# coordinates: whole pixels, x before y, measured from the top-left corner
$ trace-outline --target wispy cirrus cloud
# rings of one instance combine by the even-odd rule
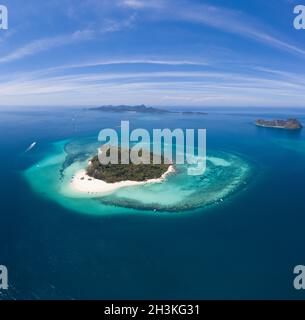
[[[206,5],[201,5],[195,8],[186,8],[183,10],[177,12],[177,18],[191,22],[199,23],[227,32],[232,33],[261,42],[267,45],[275,47],[283,50],[302,55],[305,55],[305,49],[289,43],[280,39],[266,31],[264,26],[255,21],[252,17],[247,15],[242,12],[224,8]]]
[[[302,55],[305,55],[305,50],[297,46],[284,41],[268,33],[263,26],[255,22],[250,17],[243,13],[219,7],[209,6],[203,6],[194,12],[193,10],[182,13],[182,17],[187,20],[204,24],[219,29],[223,31],[232,33],[261,42],[269,46],[272,46],[283,50]]]
[[[54,0],[52,8],[62,8],[61,17],[50,14],[50,20],[36,33],[37,22],[30,24],[32,32],[16,37],[16,42],[8,42],[8,46],[2,48],[0,63],[4,71],[0,75],[0,104],[67,105],[91,105],[125,103],[135,104],[142,103],[160,105],[215,105],[302,106],[305,100],[305,77],[297,64],[294,64],[289,54],[281,54],[279,60],[277,54],[285,52],[293,53],[295,58],[304,56],[305,52],[301,43],[295,44],[290,32],[279,34],[277,19],[261,21],[257,19],[258,13],[253,8],[252,15],[243,12],[243,6],[230,3],[224,7],[207,4],[207,1],[195,0]],[[29,41],[25,44],[4,55],[2,49],[14,48],[16,43],[23,43],[27,37],[34,39],[37,34],[44,38]],[[36,55],[44,62],[44,69],[38,69],[34,59],[24,59]],[[76,56],[71,48],[75,44],[84,44]],[[61,46],[63,55],[54,60],[54,52]],[[131,32],[125,32],[115,37],[101,35],[127,30]],[[244,41],[243,38],[252,41],[258,54],[254,53],[250,41]],[[47,11],[46,3],[37,12]],[[50,37],[56,31],[64,34],[54,37]],[[9,63],[21,60],[19,64]],[[260,19],[266,18],[261,14]],[[254,67],[258,65],[267,67]]]
[[[27,44],[0,58],[0,63],[6,63],[14,61],[62,46],[70,45],[79,42],[93,39],[97,36],[106,33],[117,32],[121,30],[130,29],[134,27],[138,11],[146,14],[141,18],[153,17],[157,19],[168,21],[181,21],[190,23],[194,23],[220,30],[224,32],[233,34],[256,41],[275,48],[303,56],[305,55],[305,49],[294,44],[283,40],[270,33],[265,26],[252,17],[238,10],[230,9],[218,6],[181,0],[119,0],[111,3],[107,3],[102,2],[102,7],[111,7],[115,12],[116,8],[120,10],[125,9],[131,10],[131,14],[123,19],[110,19],[105,17],[101,20],[103,25],[96,25],[95,23],[87,29],[77,31],[73,33],[54,37],[49,37],[32,41]],[[92,2],[89,1],[94,9]]]
[[[153,6],[149,0],[148,2],[141,0],[122,0],[123,4],[131,9],[138,10],[148,9],[147,12],[148,15],[157,15],[159,19],[171,21],[172,20],[181,21],[200,24],[220,30],[226,33],[231,33],[242,37],[251,39],[262,43],[266,45],[300,55],[305,55],[305,49],[281,39],[267,31],[267,27],[249,15],[241,11],[208,4],[191,3],[190,1],[178,0],[173,1],[169,0],[160,0]],[[154,12],[152,9],[158,9]]]
[[[143,103],[165,105],[169,102],[176,105],[182,105],[187,102],[195,106],[214,105],[254,105],[258,106],[275,105],[279,106],[291,103],[295,106],[302,105],[305,97],[305,76],[296,75],[287,81],[286,71],[276,70],[272,73],[272,69],[258,68],[258,72],[254,75],[250,75],[246,72],[239,73],[215,71],[198,72],[194,71],[134,72],[121,72],[117,73],[109,72],[77,73],[66,75],[33,77],[33,74],[25,75],[9,81],[1,81],[0,86],[0,93],[2,100],[8,104],[12,104],[17,101],[21,101],[25,104],[48,104],[60,101],[62,105],[72,105],[81,104],[90,105],[108,103]]]
[[[72,44],[79,43],[95,39],[96,37],[104,34],[118,32],[122,30],[132,28],[136,17],[134,13],[127,18],[119,21],[115,20],[105,20],[102,26],[92,29],[78,30],[72,33],[53,37],[49,37],[41,39],[34,40],[28,43],[23,46],[16,49],[12,52],[0,58],[0,63],[7,63],[25,58],[26,57],[35,55],[48,50],[63,46],[67,46]]]
[[[123,6],[134,9],[141,9],[152,8],[159,9],[164,8],[167,4],[167,2],[163,0],[144,0],[146,1],[140,0],[120,0],[119,3],[120,6]]]
[[[74,43],[87,40],[92,38],[94,34],[92,30],[85,30],[83,31],[77,31],[71,34],[35,40],[31,42],[0,58],[0,63],[5,63],[21,59],[25,57],[37,54],[44,51],[52,49],[57,47]]]
[[[150,65],[173,66],[207,66],[211,63],[207,60],[198,59],[194,60],[186,60],[159,58],[127,58],[123,59],[111,59],[107,60],[107,59],[94,60],[80,63],[76,64],[68,64],[51,68],[44,70],[47,72],[53,71],[74,69],[81,68],[92,67],[107,66],[130,65]]]

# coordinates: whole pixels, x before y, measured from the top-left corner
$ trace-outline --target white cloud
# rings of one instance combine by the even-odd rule
[[[80,73],[63,76],[43,77],[23,76],[11,81],[3,81],[0,85],[1,104],[20,104],[21,100],[23,104],[56,105],[97,105],[107,103],[140,103],[165,105],[169,102],[173,105],[182,105],[186,103],[191,106],[231,105],[282,106],[288,105],[303,106],[305,99],[305,86],[304,77],[287,80],[284,75],[277,72],[271,73],[270,78],[266,77],[265,71],[261,70],[262,74],[251,76],[245,73],[217,72],[176,72],[172,71],[164,72],[102,73]]]
[[[250,38],[271,46],[284,50],[303,55],[305,55],[305,50],[269,34],[268,32],[264,31],[265,28],[258,23],[251,17],[239,11],[232,10],[214,6],[204,5],[193,7],[189,6],[173,12],[173,15],[182,20],[199,23],[222,30],[222,31],[237,34],[244,37]]]
[[[174,20],[183,21],[200,24],[218,29],[224,32],[233,33],[243,37],[250,38],[254,40],[276,48],[304,56],[305,54],[305,49],[282,40],[265,31],[264,26],[254,20],[253,17],[247,15],[242,12],[225,8],[203,4],[197,5],[182,1],[156,0],[121,0],[112,4],[113,9],[117,6],[136,10],[145,10],[146,17],[153,16],[158,19],[173,21]],[[77,31],[71,34],[64,35],[35,40],[0,58],[0,63],[5,63],[21,59],[44,51],[71,44],[92,39],[99,35],[106,33],[116,32],[127,29],[133,28],[137,17],[135,13],[125,19],[119,20],[103,19],[103,23],[101,27],[96,26],[93,28]]]
[[[133,9],[137,10],[138,9],[152,8],[157,9],[163,8],[166,4],[167,3],[161,0],[121,0],[120,3],[121,6],[124,6]]]
[[[6,63],[14,61],[30,56],[49,50],[59,47],[90,40],[95,39],[95,37],[108,33],[117,32],[126,29],[132,28],[136,17],[135,15],[132,15],[127,18],[119,21],[113,20],[106,20],[102,27],[96,29],[92,29],[78,30],[70,34],[63,35],[41,39],[35,40],[23,46],[18,48],[14,51],[0,58],[0,63]]]
[[[122,3],[126,6],[135,9],[147,9],[147,15],[155,15],[158,19],[183,21],[188,22],[201,24],[210,27],[218,29],[224,32],[231,33],[247,38],[249,38],[273,47],[301,55],[305,55],[305,49],[293,44],[287,42],[267,32],[265,26],[258,22],[252,17],[240,11],[224,8],[219,6],[215,6],[207,4],[193,4],[188,1],[179,0],[173,1],[169,0],[165,1],[154,1],[156,2],[137,0],[122,0]],[[163,9],[155,11],[152,9]]]
[[[142,1],[138,0],[124,0],[123,2],[122,0],[122,5],[126,5],[125,6],[137,9],[145,7],[145,5]]]
[[[12,52],[7,55],[0,58],[0,63],[5,63],[21,59],[28,56],[34,55],[38,53],[58,47],[87,40],[93,38],[93,32],[90,30],[84,30],[82,31],[77,31],[72,34],[53,37],[43,39],[35,40],[19,48]]]
[[[108,60],[104,59],[85,62],[77,64],[69,64],[56,67],[52,68],[46,69],[47,72],[61,70],[65,70],[77,68],[94,67],[102,66],[121,65],[134,65],[138,64],[151,65],[179,66],[187,65],[192,66],[205,66],[209,65],[209,61],[195,60],[181,60],[169,59],[165,59],[141,58],[128,58],[126,59],[118,59]]]

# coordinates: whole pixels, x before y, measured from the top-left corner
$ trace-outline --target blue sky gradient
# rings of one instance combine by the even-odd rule
[[[31,0],[0,0],[0,4],[7,6],[9,11],[9,30],[0,30],[0,105],[29,105],[33,106],[56,105],[75,105],[90,106],[108,104],[143,104],[161,106],[180,106],[201,107],[212,106],[305,107],[305,30],[295,30],[293,26],[293,8],[301,1],[287,0],[200,0],[51,0],[47,1]]]

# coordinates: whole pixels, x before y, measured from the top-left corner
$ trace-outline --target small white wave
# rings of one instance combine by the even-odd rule
[[[227,167],[231,165],[230,162],[226,161],[225,159],[214,157],[207,157],[207,160],[211,162],[216,166],[218,166]]]

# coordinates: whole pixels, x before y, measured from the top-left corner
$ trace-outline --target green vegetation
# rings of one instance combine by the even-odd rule
[[[121,164],[119,160],[119,164],[101,164],[97,155],[90,162],[87,169],[87,174],[92,177],[96,179],[102,180],[108,183],[112,183],[124,181],[134,181],[141,182],[152,179],[159,179],[162,175],[168,171],[170,165],[163,162],[165,162],[163,157],[161,157],[161,164],[153,164],[153,153],[150,153],[150,164],[145,164],[141,163],[136,165],[132,163],[128,164]],[[121,148],[116,148],[117,152],[118,150],[119,159],[121,159]],[[139,156],[142,156],[142,151],[139,151]],[[109,154],[110,154],[110,150],[108,150]]]

